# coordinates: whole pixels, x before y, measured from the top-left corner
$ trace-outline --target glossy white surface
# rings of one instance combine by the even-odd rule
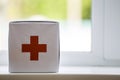
[[[120,68],[118,67],[60,67],[60,71],[57,73],[9,73],[8,71],[8,67],[6,66],[1,66],[0,69],[0,80],[120,80]]]
[[[94,74],[109,75],[120,75],[120,67],[94,67],[96,66],[92,67],[93,66],[89,67],[85,66],[86,67],[60,67],[59,72],[57,73],[50,73],[53,74],[90,74],[88,75]],[[13,75],[26,74],[33,74],[31,75],[38,74],[42,74],[40,73],[9,73],[8,68],[8,66],[0,66],[0,75],[8,75],[15,74]],[[42,73],[45,74],[49,74],[47,73]]]

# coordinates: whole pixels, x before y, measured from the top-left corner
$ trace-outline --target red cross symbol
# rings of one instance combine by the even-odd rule
[[[31,36],[30,39],[30,44],[22,44],[22,52],[30,52],[30,60],[38,60],[39,52],[47,52],[47,45],[45,44],[38,44],[38,36]]]

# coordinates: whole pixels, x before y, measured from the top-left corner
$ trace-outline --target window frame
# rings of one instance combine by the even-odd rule
[[[116,66],[120,65],[119,60],[109,60],[105,59],[104,54],[104,26],[105,18],[104,20],[105,16],[104,13],[106,12],[104,10],[105,6],[105,0],[92,0],[92,16],[91,14],[92,18],[92,29],[91,27],[92,31],[91,33],[92,35],[92,39],[91,52],[68,52],[70,51],[66,52],[61,52],[60,61],[61,62],[60,65],[63,66]]]

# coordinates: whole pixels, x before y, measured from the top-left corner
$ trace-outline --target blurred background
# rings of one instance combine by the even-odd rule
[[[44,20],[51,20],[58,21],[60,24],[60,47],[61,51],[91,51],[91,0],[0,0],[0,49],[1,51],[6,50],[8,50],[8,37],[9,23],[10,21],[19,20],[39,20],[37,21]]]

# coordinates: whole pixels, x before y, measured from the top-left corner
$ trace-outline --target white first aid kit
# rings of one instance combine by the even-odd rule
[[[58,72],[59,66],[60,49],[59,40],[59,23],[54,21],[12,21],[14,22],[10,22],[9,27],[9,72]]]

